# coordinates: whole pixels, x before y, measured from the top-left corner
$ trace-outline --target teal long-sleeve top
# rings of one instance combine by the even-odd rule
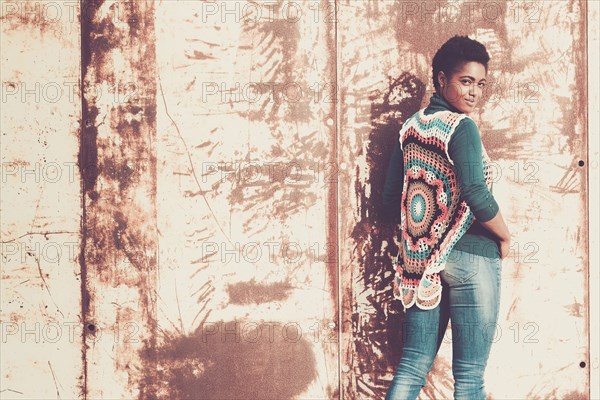
[[[470,227],[455,245],[456,249],[470,253],[499,259],[500,255],[497,239],[494,234],[481,225],[478,221],[486,222],[497,215],[499,207],[493,195],[493,185],[490,191],[485,182],[483,171],[481,138],[476,125],[470,118],[464,118],[457,126],[448,144],[448,154],[453,161],[458,184],[461,190],[461,200],[466,201],[476,218]],[[396,141],[387,170],[383,193],[383,209],[386,220],[400,224],[400,203],[402,195],[404,177],[403,156],[399,141]],[[428,115],[438,111],[449,110],[461,113],[438,94],[434,92],[424,113]]]

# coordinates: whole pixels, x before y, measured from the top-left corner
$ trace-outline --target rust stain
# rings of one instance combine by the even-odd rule
[[[580,129],[580,138],[579,145],[574,154],[580,154],[582,163],[578,163],[579,169],[579,178],[581,190],[579,194],[579,200],[583,210],[583,221],[588,221],[582,228],[578,226],[577,233],[576,248],[582,243],[582,251],[581,249],[583,268],[583,285],[584,331],[583,335],[587,338],[584,361],[587,369],[586,380],[587,393],[573,393],[572,397],[577,399],[589,397],[591,389],[591,376],[592,372],[590,350],[591,346],[590,327],[590,303],[589,290],[590,286],[589,277],[590,262],[589,257],[589,235],[590,225],[588,196],[589,188],[589,142],[588,119],[589,107],[587,102],[588,96],[588,54],[590,50],[587,45],[588,41],[587,32],[588,32],[587,19],[588,13],[587,2],[583,0],[572,0],[569,4],[569,8],[573,13],[576,5],[578,13],[583,22],[572,27],[573,35],[573,44],[575,48],[575,53],[573,61],[576,65],[577,70],[575,74],[576,88],[575,99],[576,109],[573,114],[577,125]],[[585,239],[580,241],[580,233]]]
[[[138,319],[143,315],[143,325],[150,333],[156,329],[154,306],[149,296],[155,284],[152,272],[156,270],[156,257],[152,255],[156,249],[154,200],[156,195],[156,161],[154,151],[156,116],[155,50],[151,39],[154,35],[152,2],[116,2],[105,8],[105,1],[83,1],[81,5],[91,18],[82,18],[81,35],[82,80],[83,84],[82,109],[82,125],[78,162],[82,180],[83,199],[81,265],[82,317],[85,325],[82,352],[84,367],[81,389],[82,396],[88,396],[88,367],[86,337],[95,333],[95,320],[105,317],[96,314],[99,304],[94,304],[95,292],[108,286],[125,285],[138,290],[141,309],[135,315],[119,312],[115,324],[126,324],[131,318]],[[101,86],[114,88],[114,102],[108,102],[108,107],[101,109],[108,114],[100,116],[100,106],[107,105],[107,100],[91,97],[87,88]],[[120,50],[130,67],[130,76],[120,76],[121,67],[114,65],[112,54]],[[137,96],[119,97],[124,82],[134,82]],[[124,260],[133,268],[116,268]],[[99,128],[102,124],[102,130],[109,130],[110,134],[100,137]],[[156,340],[151,333],[147,344],[152,347]],[[124,18],[127,24],[116,27],[115,22]],[[117,369],[124,368],[124,363],[115,360]],[[152,377],[154,368],[148,368],[146,372]],[[140,189],[148,198],[139,198]],[[107,9],[107,15],[101,15],[101,9]],[[140,36],[147,39],[144,44],[139,41]],[[143,360],[148,364],[152,364],[152,360]],[[103,186],[97,186],[100,179]]]
[[[87,276],[86,244],[88,240],[88,232],[85,226],[86,222],[86,196],[89,195],[94,201],[96,197],[94,190],[97,174],[97,147],[96,143],[97,129],[92,121],[95,121],[98,114],[98,109],[88,104],[86,97],[82,94],[81,98],[82,104],[82,115],[80,141],[80,147],[78,157],[78,165],[82,182],[82,216],[81,249],[79,258],[81,278],[81,294],[82,322],[87,321],[90,307],[90,296],[88,287]],[[90,24],[85,23],[82,18],[81,31],[81,83],[85,82],[86,73],[92,62],[93,36],[94,27]],[[82,338],[82,363],[83,367],[80,394],[84,399],[87,395],[87,357],[85,332]],[[90,4],[94,6],[94,1]]]
[[[38,29],[43,36],[50,31],[59,36],[61,32],[55,20],[51,17],[46,15],[45,5],[38,0],[20,0],[18,1],[3,1],[0,18],[1,24],[9,24],[11,30],[21,29],[25,27],[32,27]]]
[[[214,59],[216,58],[212,56],[204,53],[200,51],[195,50],[193,53],[194,54],[186,54],[186,57],[189,59],[205,60],[210,59]]]
[[[284,324],[274,322],[270,323],[253,324],[249,330],[245,321],[221,321],[214,323],[201,325],[196,332],[188,336],[168,337],[163,345],[155,349],[148,348],[144,357],[156,359],[158,371],[155,382],[148,379],[147,385],[157,387],[156,399],[183,399],[195,400],[200,398],[208,400],[239,399],[290,399],[301,394],[316,377],[316,363],[310,342],[304,338],[297,338],[291,333],[286,333]]]
[[[232,304],[249,304],[254,303],[258,304],[267,302],[284,300],[287,298],[292,287],[289,283],[279,282],[268,284],[257,283],[255,279],[248,282],[242,282],[227,286],[230,302]]]
[[[251,25],[243,27],[257,37],[257,44],[254,49],[260,56],[261,63],[252,67],[259,70],[260,74],[264,76],[264,81],[255,85],[255,89],[261,98],[268,98],[271,93],[279,91],[272,89],[285,87],[291,83],[298,85],[305,90],[309,88],[311,83],[306,81],[305,77],[298,74],[296,55],[300,38],[298,24],[291,24],[285,19],[275,19],[266,23],[261,23],[256,26]],[[285,102],[282,96],[273,96],[273,101],[267,100],[261,103],[257,111],[250,110],[247,115],[250,120],[268,122],[274,131],[283,122],[305,123],[311,121],[312,117],[309,107],[310,96],[301,96],[297,101]],[[284,3],[280,1],[272,4],[273,13],[280,13]],[[282,118],[278,115],[282,106],[284,114]],[[205,59],[210,56],[206,54],[201,57]]]
[[[569,305],[564,306],[565,310],[567,310],[569,314],[575,317],[582,317],[582,310],[584,310],[585,309],[584,304],[579,303],[575,301],[575,302]]]
[[[583,392],[577,391],[571,391],[562,395],[562,399],[567,400],[587,400],[589,399],[589,395]]]
[[[340,278],[339,238],[338,234],[339,230],[338,222],[339,208],[338,186],[343,175],[339,172],[340,161],[338,146],[340,142],[338,135],[339,121],[337,108],[338,102],[342,101],[341,91],[337,90],[339,83],[336,76],[338,62],[337,35],[337,23],[325,22],[326,33],[326,50],[328,54],[325,71],[332,71],[328,77],[334,88],[329,109],[325,111],[325,124],[331,122],[327,140],[328,158],[327,162],[335,167],[334,180],[326,183],[327,192],[326,197],[327,201],[326,216],[327,227],[326,236],[326,264],[328,279],[328,291],[333,301],[333,312],[336,319],[335,324],[341,334],[336,334],[336,342],[341,344],[342,336],[347,326],[343,323],[341,307],[343,307],[340,290],[338,288]],[[331,399],[345,397],[342,390],[340,355],[342,346],[338,346],[337,373],[327,386],[327,396]],[[332,4],[336,21],[338,17],[337,1]],[[319,6],[328,4],[325,0]]]

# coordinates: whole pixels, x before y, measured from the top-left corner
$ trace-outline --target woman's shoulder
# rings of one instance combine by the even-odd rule
[[[458,135],[473,136],[479,137],[479,129],[475,121],[469,116],[465,114],[461,114],[463,117],[458,124],[455,129],[454,135]]]
[[[476,122],[472,118],[465,114],[465,116],[456,127],[448,143],[449,149],[451,151],[457,148],[466,148],[467,146],[472,147],[472,146],[479,147],[481,142],[481,137]]]
[[[461,114],[465,117],[461,120],[460,124],[469,128],[470,129],[474,129],[478,130],[478,128],[477,124],[473,118],[466,114]]]

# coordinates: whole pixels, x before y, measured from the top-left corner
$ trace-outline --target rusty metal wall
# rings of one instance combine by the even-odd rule
[[[312,99],[309,94],[326,97],[335,78],[334,30],[332,24],[304,18],[293,21],[295,8],[242,2],[204,3],[206,2],[156,2],[157,154],[157,222],[158,230],[157,341],[156,358],[160,374],[155,383],[160,397],[221,399],[230,398],[338,398],[337,288],[336,237],[336,217],[335,180],[328,176],[336,156],[335,101]]]
[[[67,8],[46,8],[48,18],[41,18],[42,4],[29,4],[1,1],[0,37],[1,58],[0,63],[1,96],[0,131],[0,340],[0,397],[10,399],[45,399],[49,397],[77,398],[81,389],[83,365],[81,334],[81,276],[78,256],[81,243],[81,196],[79,172],[77,162],[81,100],[79,93],[80,61],[79,26],[76,13],[70,19]]]
[[[86,2],[82,4],[81,67],[84,88],[102,88],[104,96],[84,91],[82,106],[82,130],[80,140],[79,165],[82,178],[83,209],[81,270],[84,283],[82,290],[82,318],[84,322],[85,356],[84,382],[88,398],[148,398],[146,380],[154,381],[156,365],[150,354],[156,343],[156,303],[158,230],[156,223],[156,106],[155,47],[153,41],[145,39],[154,37],[154,2]]]
[[[589,314],[589,332],[588,339],[590,347],[590,399],[600,398],[600,353],[598,347],[600,343],[592,338],[600,337],[600,322],[597,316],[600,303],[600,271],[597,267],[600,263],[600,208],[592,206],[600,203],[600,137],[590,132],[598,131],[600,124],[600,91],[598,87],[600,83],[600,70],[593,66],[600,64],[600,52],[588,51],[587,55],[588,75],[588,142],[589,172],[588,204],[589,248],[588,261],[589,259],[588,278],[589,290],[588,294]],[[587,37],[588,49],[600,48],[600,26],[596,23],[600,18],[600,2],[588,3],[587,21],[588,33]]]
[[[509,2],[362,2],[340,1],[340,84],[348,94],[341,100],[340,142],[342,161],[353,166],[352,180],[340,185],[341,249],[344,321],[347,333],[343,339],[343,362],[351,372],[342,375],[344,391],[363,398],[383,398],[401,353],[403,313],[400,303],[391,300],[392,258],[397,252],[396,228],[379,217],[383,180],[399,124],[427,103],[433,91],[430,63],[438,47],[453,34],[467,34],[485,44],[491,56],[488,91],[475,119],[481,131],[483,142],[495,166],[494,193],[513,237],[512,254],[503,261],[502,296],[498,326],[489,335],[493,345],[486,373],[486,388],[489,398],[505,399],[588,398],[590,367],[588,335],[587,159],[586,102],[586,3],[581,1]],[[441,348],[419,398],[452,398],[451,321]]]
[[[250,1],[143,0],[1,1],[2,90],[1,139],[2,169],[0,240],[2,246],[1,359],[0,398],[281,399],[383,399],[401,352],[402,308],[391,296],[392,259],[397,249],[396,228],[380,218],[381,191],[392,146],[402,122],[427,102],[432,92],[430,62],[437,48],[452,34],[466,34],[485,43],[491,55],[489,91],[476,119],[496,171],[494,193],[513,236],[513,253],[503,263],[502,304],[486,377],[488,399],[590,398],[592,367],[597,373],[597,354],[590,355],[590,329],[597,329],[597,319],[590,322],[589,267],[588,195],[597,174],[597,154],[589,151],[587,55],[587,19],[598,21],[585,1],[501,2],[352,0]],[[452,398],[451,327],[419,399]]]

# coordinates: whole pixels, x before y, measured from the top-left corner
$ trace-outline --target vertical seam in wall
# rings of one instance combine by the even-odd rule
[[[78,159],[80,174],[81,216],[80,225],[81,241],[79,259],[80,270],[81,302],[81,312],[82,334],[81,338],[82,368],[82,398],[87,400],[87,361],[86,338],[86,328],[85,323],[88,311],[88,305],[85,300],[90,297],[86,286],[87,280],[87,269],[85,255],[85,251],[87,238],[86,221],[86,185],[84,171],[82,163],[82,154],[84,143],[84,135],[85,131],[84,124],[84,113],[86,113],[87,105],[84,95],[84,86],[86,70],[86,66],[84,66],[84,58],[86,55],[86,42],[87,28],[84,27],[85,23],[82,13],[86,0],[79,0],[80,55],[80,97],[81,103],[79,127],[79,152]]]
[[[340,400],[343,399],[342,370],[342,343],[343,339],[342,332],[342,325],[343,321],[342,316],[343,312],[342,291],[342,279],[340,261],[340,249],[341,247],[339,231],[340,222],[339,211],[339,187],[341,175],[339,171],[340,167],[339,164],[340,156],[339,135],[341,99],[341,94],[339,90],[338,47],[338,0],[334,0],[334,32],[335,82],[334,86],[335,102],[335,137],[335,152],[336,162],[335,167],[337,175],[335,182],[335,190],[334,194],[335,198],[336,210],[335,216],[336,224],[335,230],[336,236],[336,256],[337,278],[337,307],[338,311],[337,320],[338,338],[337,342],[338,360],[338,391]]]
[[[584,286],[585,291],[584,295],[586,306],[585,324],[587,335],[586,357],[587,379],[587,385],[588,397],[591,398],[591,371],[592,367],[591,362],[591,346],[590,335],[591,331],[590,292],[590,258],[589,254],[590,250],[590,233],[591,229],[590,225],[589,210],[590,205],[589,198],[590,191],[589,174],[590,159],[589,144],[589,92],[588,87],[589,83],[588,60],[589,45],[588,24],[588,8],[585,0],[580,0],[581,8],[581,18],[584,22],[580,26],[580,34],[585,36],[583,55],[583,59],[580,63],[584,72],[583,78],[585,83],[581,89],[584,93],[580,95],[585,104],[583,130],[583,136],[585,143],[585,167],[583,172],[585,175],[585,194],[583,197],[585,204],[585,215],[587,231],[585,232],[586,254],[585,253],[587,270],[584,276],[586,283]]]

